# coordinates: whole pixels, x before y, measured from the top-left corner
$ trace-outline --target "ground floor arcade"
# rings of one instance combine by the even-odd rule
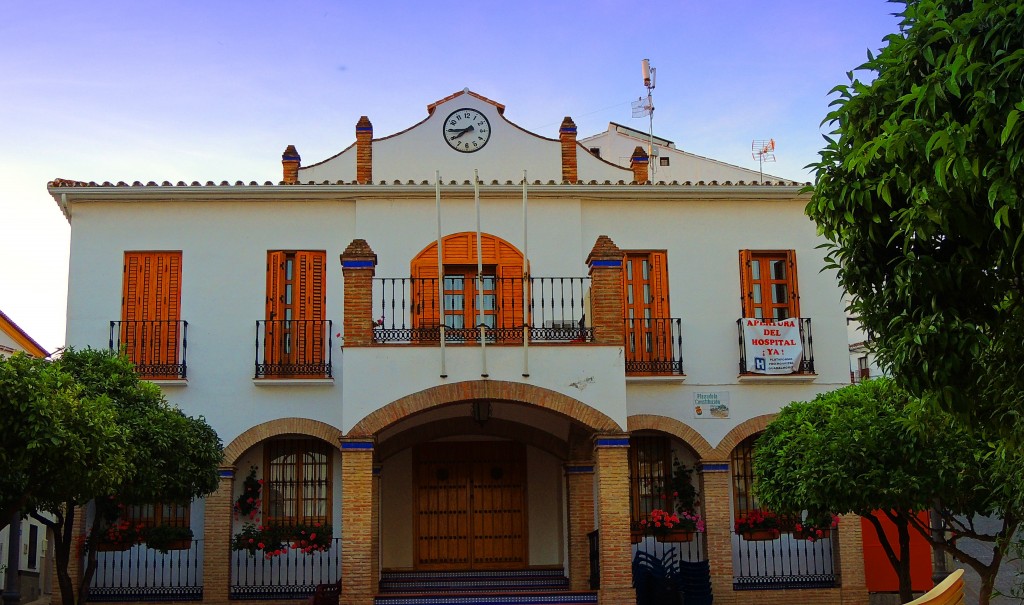
[[[124,550],[101,552],[90,600],[145,601],[190,600],[212,603],[252,600],[286,602],[307,598],[317,585],[341,582],[341,604],[385,603],[389,592],[416,592],[429,582],[522,576],[542,590],[579,595],[574,602],[633,603],[633,573],[639,552],[663,560],[707,561],[715,603],[867,603],[859,522],[843,520],[827,537],[811,542],[786,527],[762,537],[737,532],[735,522],[745,508],[757,507],[750,496],[749,444],[770,419],[761,416],[736,427],[716,448],[683,422],[662,416],[632,415],[626,428],[571,398],[540,390],[484,398],[470,387],[423,394],[377,410],[344,435],[335,427],[310,419],[288,418],[253,426],[226,447],[219,490],[192,506],[188,522],[195,537],[164,554],[139,543]],[[656,510],[671,510],[680,488],[679,466],[695,490],[694,510],[702,522],[694,532],[657,532],[644,524]],[[292,526],[277,548],[259,541],[272,537],[263,528]]]

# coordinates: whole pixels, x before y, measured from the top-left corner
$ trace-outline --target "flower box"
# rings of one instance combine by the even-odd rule
[[[744,530],[739,533],[745,541],[768,541],[778,539],[782,532],[777,528],[770,528],[768,529],[760,529]]]
[[[692,542],[695,536],[695,532],[690,530],[669,530],[671,531],[656,534],[656,539],[658,542],[667,543]]]

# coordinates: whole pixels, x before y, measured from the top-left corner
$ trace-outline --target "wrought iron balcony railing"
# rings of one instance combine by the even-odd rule
[[[477,342],[480,338],[479,324],[483,323],[486,342],[522,344],[525,332],[531,342],[589,342],[594,335],[586,317],[586,300],[589,295],[589,277],[550,277],[510,278],[459,274],[436,278],[374,278],[373,283],[373,317],[368,319],[374,325],[374,340],[379,343],[434,343],[440,341],[440,327],[443,318],[446,342]]]
[[[256,337],[255,378],[277,379],[288,378],[332,378],[332,320],[257,320],[256,325]]]
[[[643,319],[625,319],[625,370],[627,375],[683,375],[681,318],[645,318]]]
[[[743,375],[762,374],[774,375],[795,374],[815,374],[813,344],[810,318],[790,318],[798,324],[799,334],[799,357],[795,359],[792,371],[787,372],[772,368],[772,356],[780,359],[791,355],[796,349],[796,341],[765,331],[778,329],[770,325],[755,326],[760,333],[752,337],[746,325],[748,318],[741,318],[737,320],[739,350],[739,373]],[[753,321],[771,322],[789,320],[769,320],[757,319]],[[753,365],[747,365],[750,360]]]
[[[187,375],[186,355],[188,322],[183,320],[125,320],[110,322],[109,339],[110,350],[123,352],[135,366],[140,376],[145,379],[185,379]]]

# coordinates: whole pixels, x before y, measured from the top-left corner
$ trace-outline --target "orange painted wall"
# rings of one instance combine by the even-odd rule
[[[865,572],[868,592],[898,592],[898,581],[896,573],[885,554],[874,526],[862,517],[861,522]],[[932,588],[931,548],[926,540],[911,528],[910,533],[911,567],[912,590],[924,592]],[[895,546],[898,541],[896,526],[883,516],[882,524],[889,542]],[[926,523],[928,514],[923,511],[920,516]]]

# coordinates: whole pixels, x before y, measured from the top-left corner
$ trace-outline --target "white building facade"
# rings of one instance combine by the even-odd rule
[[[858,523],[850,521],[817,543],[801,539],[784,520],[765,536],[737,530],[736,521],[759,509],[751,493],[750,441],[782,406],[849,383],[845,318],[834,275],[824,264],[814,226],[803,215],[802,184],[773,179],[759,185],[747,170],[715,163],[715,177],[674,178],[675,184],[649,182],[647,154],[635,148],[626,167],[590,154],[567,117],[555,139],[531,133],[504,119],[504,106],[467,90],[430,104],[425,120],[397,134],[376,138],[367,117],[355,126],[355,143],[329,159],[306,166],[293,146],[284,151],[280,183],[102,184],[57,179],[48,187],[72,226],[67,344],[120,347],[185,413],[204,415],[226,443],[220,490],[200,502],[156,507],[143,522],[190,526],[195,538],[164,555],[142,545],[102,554],[94,599],[293,600],[340,581],[341,603],[400,603],[411,594],[484,590],[497,602],[622,603],[634,599],[631,565],[639,553],[674,555],[707,571],[717,603],[746,602],[754,589],[759,603],[866,602]],[[701,516],[699,531],[653,531],[647,525],[661,510]],[[286,528],[281,549],[257,543],[274,538],[265,527]],[[302,540],[318,530],[322,532],[310,554]]]

